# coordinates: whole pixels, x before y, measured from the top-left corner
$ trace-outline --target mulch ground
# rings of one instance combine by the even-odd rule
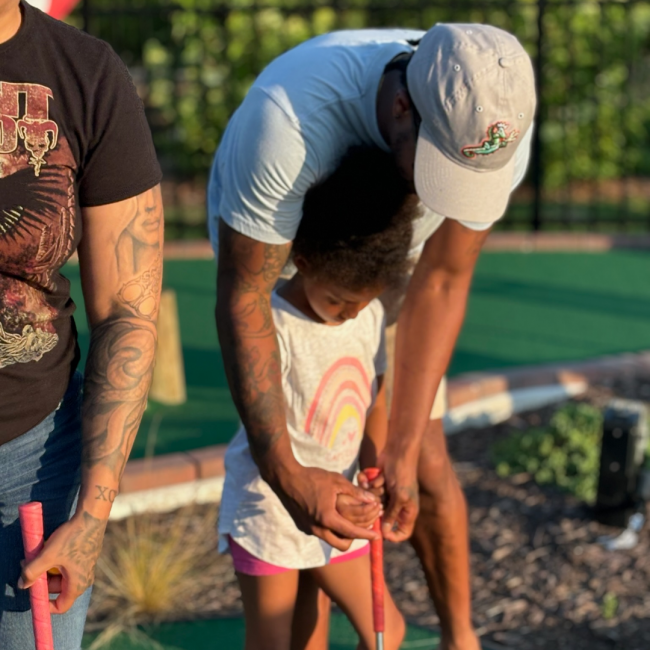
[[[648,650],[650,642],[650,526],[645,527],[635,548],[628,551],[606,551],[596,540],[601,536],[620,532],[594,522],[589,508],[570,496],[551,488],[540,487],[524,475],[503,479],[496,474],[489,460],[490,445],[515,431],[546,424],[557,407],[551,407],[511,418],[508,422],[488,429],[467,431],[448,438],[449,449],[469,504],[473,603],[475,625],[484,638],[521,650],[566,648],[573,650]],[[437,623],[415,555],[407,546],[387,549],[388,580],[403,611],[414,622],[426,625]],[[583,399],[603,407],[613,396],[650,400],[650,376],[592,389]]]
[[[559,490],[537,486],[526,474],[504,479],[496,474],[489,460],[489,450],[492,443],[518,431],[547,423],[555,409],[550,407],[514,417],[504,424],[485,429],[465,431],[449,438],[449,449],[469,504],[474,623],[483,638],[519,650],[547,649],[596,650],[648,650],[650,642],[650,524],[641,532],[638,546],[628,551],[607,551],[596,541],[600,536],[620,532],[594,522],[589,508]],[[438,623],[416,555],[407,543],[399,546],[387,545],[385,552],[387,582],[398,605],[411,623],[428,626]],[[212,588],[205,592],[197,615],[208,616],[241,613],[239,594],[229,556],[216,558],[210,571],[213,575]],[[602,407],[613,395],[650,401],[650,377],[638,377],[592,389],[583,399]],[[111,545],[109,528],[107,547]]]

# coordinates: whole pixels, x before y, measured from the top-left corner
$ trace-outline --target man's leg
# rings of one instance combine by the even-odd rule
[[[478,650],[480,646],[471,625],[471,605],[467,508],[466,501],[448,455],[441,418],[430,421],[423,439],[418,470],[420,490],[420,512],[411,541],[424,569],[430,593],[440,618],[443,635],[442,650]]]

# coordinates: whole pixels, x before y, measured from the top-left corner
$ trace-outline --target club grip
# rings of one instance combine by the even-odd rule
[[[30,588],[30,597],[36,650],[54,650],[51,620],[47,576],[44,572]],[[44,544],[44,536],[42,506],[41,502],[32,502],[19,506],[19,515],[26,561],[30,562],[40,553]]]
[[[373,622],[374,632],[384,632],[384,594],[385,588],[384,581],[383,558],[383,541],[380,536],[380,539],[370,542],[371,548],[371,573],[373,616]],[[367,468],[363,471],[369,481],[375,480],[380,473],[379,468]],[[373,531],[377,533],[381,536],[381,520],[378,518],[373,525]]]

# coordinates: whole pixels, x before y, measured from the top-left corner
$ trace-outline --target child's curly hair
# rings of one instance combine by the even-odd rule
[[[412,221],[417,216],[419,203],[416,195],[412,194],[399,172],[393,156],[377,148],[354,147],[349,149],[336,170],[324,181],[309,190],[304,201],[303,216],[293,243],[292,254],[302,256],[309,264],[314,276],[334,282],[353,291],[374,287],[391,287],[408,271],[409,264],[407,258],[413,232]]]

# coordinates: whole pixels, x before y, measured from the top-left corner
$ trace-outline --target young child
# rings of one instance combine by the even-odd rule
[[[391,155],[376,149],[352,149],[328,180],[311,189],[305,198],[302,221],[293,243],[292,258],[298,272],[272,295],[272,305],[280,351],[288,429],[294,454],[301,465],[340,472],[351,481],[358,469],[374,466],[386,439],[387,415],[383,375],[386,369],[383,308],[377,297],[405,274],[417,201],[400,178]],[[300,532],[278,498],[261,477],[249,450],[246,433],[242,427],[231,443],[226,454],[226,477],[219,522],[220,551],[230,548],[242,593],[246,624],[246,650],[307,650],[318,619],[318,586],[345,612],[360,636],[359,650],[374,650],[369,549],[367,540],[355,540],[347,552],[341,553],[323,541]],[[385,598],[386,625],[385,649],[397,650],[404,635],[404,622],[388,592]],[[381,512],[379,501],[368,514],[355,518],[353,505],[339,497],[338,512],[360,525],[369,526]]]

